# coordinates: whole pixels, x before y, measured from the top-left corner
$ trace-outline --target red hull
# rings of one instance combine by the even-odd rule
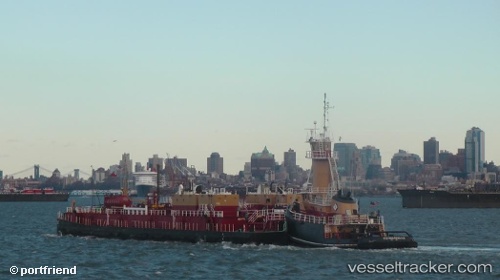
[[[286,239],[286,234],[284,218],[284,211],[278,210],[263,210],[235,211],[177,210],[172,209],[158,210],[152,210],[147,208],[131,207],[113,208],[69,207],[67,212],[59,214],[59,231],[64,234],[70,234],[79,235],[83,228],[94,229],[100,228],[105,232],[113,228],[121,231],[129,229],[147,229],[165,231],[185,231],[195,233],[194,236],[201,236],[200,233],[238,233],[240,237],[246,233],[253,235],[284,232],[283,238]],[[272,243],[287,243],[287,240],[280,240]]]

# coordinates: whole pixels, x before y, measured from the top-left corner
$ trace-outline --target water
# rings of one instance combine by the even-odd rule
[[[403,209],[399,197],[378,198],[360,198],[361,211],[365,213],[379,209],[385,218],[387,230],[408,230],[420,244],[417,249],[363,251],[331,248],[311,249],[291,246],[215,244],[201,243],[195,244],[175,242],[162,242],[106,239],[87,237],[57,236],[56,231],[56,216],[58,211],[62,211],[71,203],[67,202],[15,203],[0,202],[1,233],[0,238],[0,279],[20,278],[19,274],[13,277],[8,269],[14,265],[20,268],[34,268],[42,266],[57,267],[77,267],[77,275],[39,275],[22,278],[42,279],[257,279],[439,279],[500,279],[500,209]],[[438,264],[492,264],[493,273],[462,274],[453,273],[409,274],[409,267],[406,273],[350,273],[348,265],[365,264],[396,264]],[[91,198],[75,198],[78,205],[89,205]],[[369,203],[374,200],[381,202],[377,207],[369,207]]]

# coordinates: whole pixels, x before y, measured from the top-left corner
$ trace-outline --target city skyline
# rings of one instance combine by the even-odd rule
[[[137,164],[145,170],[151,170],[153,165],[159,164],[161,169],[163,169],[163,164],[168,161],[172,160],[175,156],[171,158],[167,158],[159,157],[157,153],[152,155],[146,160],[134,160],[131,158],[129,153],[123,153],[118,163],[111,163],[106,166],[91,166],[90,169],[97,170],[97,169],[112,170],[118,166],[127,165],[129,170],[134,170],[130,167],[134,164],[137,166]],[[425,161],[426,146],[429,141],[437,141],[439,147],[439,142],[435,137],[431,137],[429,140],[423,141],[424,146],[421,154],[410,151],[400,149],[391,156],[388,165],[381,165],[381,167],[390,167],[395,157],[402,152],[417,155],[420,159],[422,164],[426,164]],[[365,153],[371,150],[379,151],[379,148],[369,145],[361,147],[357,147],[356,143],[337,142],[336,144],[340,143],[345,144],[352,145],[358,153]],[[290,148],[288,150],[283,152],[283,160],[276,159],[274,153],[271,153],[277,165],[286,165],[286,154],[291,152],[295,153],[294,149]],[[215,155],[218,157],[222,158],[218,152],[212,152],[207,159],[206,171],[195,166],[196,170],[204,173],[208,173],[208,167],[211,158]],[[482,135],[482,140],[484,143],[484,131],[477,127],[474,127],[467,131],[467,135],[464,147],[456,149],[466,150],[467,142],[467,138],[472,131],[481,131]],[[65,176],[70,176],[77,170],[82,172],[87,175],[91,175],[84,169],[76,168],[64,173]],[[335,149],[338,157],[337,161],[342,162],[341,157],[346,155],[342,151],[343,147],[339,150]],[[456,152],[446,150],[438,149],[436,156],[437,158],[442,153],[447,153],[456,154]],[[35,164],[47,174],[54,172],[38,164]],[[261,154],[261,151],[251,154],[248,161],[245,161],[243,165],[250,163],[252,158],[256,154]],[[22,174],[29,174],[32,170],[30,165]],[[237,175],[239,171],[244,171],[244,168],[241,169],[234,173],[222,172],[230,175]],[[189,158],[177,157],[180,159],[186,161],[189,168]],[[309,169],[309,166],[305,166],[297,165],[305,170]],[[269,152],[266,145],[263,152]],[[464,167],[466,164],[467,159],[464,159]],[[60,172],[57,167],[53,170]],[[491,161],[485,161],[482,163],[487,163]],[[9,174],[3,173],[4,176]],[[485,149],[483,145],[481,149]],[[352,158],[351,154],[348,158]],[[480,162],[483,159],[479,158]],[[364,171],[367,171],[366,166]],[[348,170],[347,173],[352,172]],[[468,173],[472,171],[467,171]],[[368,163],[363,164],[367,165]]]
[[[311,163],[306,158],[308,130],[315,122],[321,129],[323,93],[327,93],[331,107],[329,129],[335,142],[355,143],[359,148],[370,145],[380,150],[383,166],[389,166],[391,157],[400,149],[423,156],[422,142],[434,137],[439,141],[440,149],[455,153],[463,147],[467,130],[478,126],[485,134],[485,160],[500,164],[500,132],[494,115],[500,103],[500,55],[499,4],[495,1],[421,1],[417,3],[382,1],[364,3],[325,1],[312,3],[296,1],[263,2],[250,4],[221,1],[214,3],[194,3],[151,1],[146,4],[129,1],[89,2],[69,2],[49,1],[26,3],[13,1],[0,3],[0,52],[0,87],[2,107],[0,111],[0,168],[6,176],[35,164],[65,173],[77,168],[88,173],[90,166],[103,167],[118,163],[123,153],[129,153],[132,161],[144,163],[155,153],[164,158],[177,156],[188,159],[188,163],[205,172],[207,156],[216,151],[224,158],[224,171],[235,175],[254,153],[266,147],[282,162],[284,152],[291,148],[297,153],[297,165],[307,169]]]

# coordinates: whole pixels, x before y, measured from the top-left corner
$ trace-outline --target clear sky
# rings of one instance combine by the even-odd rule
[[[224,170],[235,175],[254,152],[260,152],[266,145],[278,162],[283,162],[283,153],[291,148],[296,151],[299,165],[308,169],[311,163],[305,158],[307,133],[315,120],[321,125],[323,92],[335,108],[330,113],[330,128],[336,140],[356,143],[359,148],[370,144],[381,150],[383,166],[388,166],[392,155],[400,149],[423,156],[423,141],[436,136],[441,148],[456,153],[458,148],[463,148],[466,131],[475,125],[485,131],[486,159],[500,165],[500,1],[495,1],[142,1],[4,1],[0,2],[0,168],[6,176],[36,164],[50,170],[58,168],[64,176],[77,167],[90,174],[90,166],[107,168],[118,163],[123,153],[130,153],[132,160],[144,163],[153,155],[188,158],[188,164],[206,172],[206,158],[213,152],[219,152],[224,159]]]

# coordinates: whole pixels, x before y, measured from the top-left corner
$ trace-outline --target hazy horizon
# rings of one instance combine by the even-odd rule
[[[441,149],[455,153],[463,147],[467,130],[477,126],[485,132],[485,159],[500,164],[500,133],[497,113],[500,102],[500,1],[378,1],[374,2],[344,1],[205,2],[159,1],[92,1],[78,2],[49,0],[40,2],[6,1],[0,3],[0,74],[1,110],[0,170],[7,176],[36,164],[48,169],[58,168],[64,176],[77,167],[88,174],[91,166],[108,168],[119,162],[123,153],[129,153],[132,161],[144,163],[153,155],[185,158],[200,171],[206,171],[206,158],[216,151],[224,158],[224,172],[235,175],[255,152],[261,152],[265,145],[279,163],[283,162],[283,153],[290,148],[297,152],[297,164],[307,170],[311,162],[306,158],[308,130],[316,120],[322,126],[323,93],[327,93],[331,105],[329,129],[333,140],[356,144],[358,148],[370,145],[380,149],[383,166],[389,166],[392,155],[400,149],[423,156],[423,141],[435,136]]]

